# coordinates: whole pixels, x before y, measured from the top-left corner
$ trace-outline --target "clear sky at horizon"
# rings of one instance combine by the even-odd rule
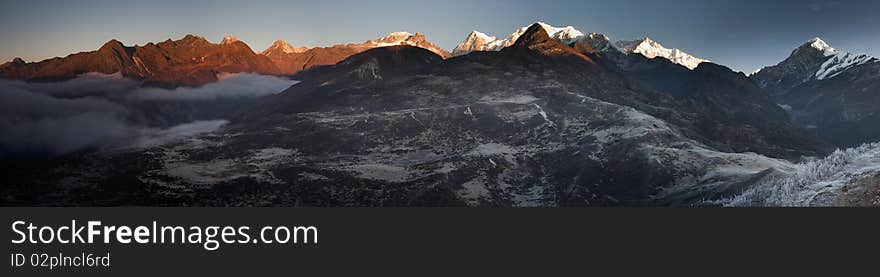
[[[357,1],[353,0],[297,1],[176,1],[40,0],[20,1],[0,0],[0,59],[7,61],[17,56],[32,61],[96,49],[109,39],[117,39],[128,45],[182,38],[185,34],[196,34],[218,43],[223,35],[233,35],[244,41],[257,51],[264,49],[277,39],[283,39],[297,46],[324,46],[375,39],[393,31],[423,32],[430,41],[450,51],[474,29],[501,38],[521,27],[540,20],[555,26],[573,26],[586,33],[593,32],[608,34],[614,40],[650,37],[670,48],[678,48],[696,56],[746,72],[784,60],[792,49],[811,38],[819,36],[839,50],[880,56],[880,0],[738,0],[674,0],[662,1],[640,0],[597,1],[583,0],[534,1],[522,0],[441,1],[397,0]]]

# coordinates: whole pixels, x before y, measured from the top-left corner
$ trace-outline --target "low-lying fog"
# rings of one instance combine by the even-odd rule
[[[297,82],[279,77],[250,74],[223,74],[218,82],[195,88],[185,87],[166,89],[140,86],[140,82],[114,74],[109,75],[89,73],[67,81],[48,83],[31,83],[22,81],[0,80],[0,158],[21,157],[49,157],[79,151],[119,147],[151,146],[206,132],[211,132],[223,126],[230,114],[263,96],[280,93]]]

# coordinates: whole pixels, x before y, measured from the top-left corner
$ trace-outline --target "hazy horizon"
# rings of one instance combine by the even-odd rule
[[[585,1],[565,0],[536,3],[532,1],[447,1],[441,6],[435,2],[392,0],[369,3],[362,1],[194,1],[183,3],[166,0],[145,2],[133,1],[55,1],[39,0],[35,1],[2,1],[0,57],[4,62],[18,56],[30,62],[96,49],[110,39],[117,39],[127,45],[138,45],[183,37],[187,34],[199,35],[218,43],[224,35],[236,36],[258,52],[280,38],[296,46],[327,46],[343,43],[355,43],[378,38],[394,31],[421,32],[432,42],[449,51],[474,30],[498,37],[504,37],[518,28],[540,21],[556,26],[572,26],[585,33],[603,33],[615,40],[650,37],[668,48],[677,48],[696,56],[746,72],[781,61],[797,46],[814,37],[820,37],[839,50],[880,56],[880,37],[875,35],[880,23],[875,17],[880,13],[880,1],[837,0],[807,1],[788,0],[776,1],[711,1],[681,0],[660,2],[652,1]]]

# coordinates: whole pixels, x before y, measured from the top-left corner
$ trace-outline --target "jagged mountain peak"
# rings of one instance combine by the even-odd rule
[[[829,79],[837,76],[848,70],[867,63],[879,60],[866,54],[855,54],[836,50],[818,36],[805,42],[791,52],[791,55],[781,62],[775,65],[766,67],[750,75],[759,85],[777,95],[785,94],[791,89],[805,82]]]
[[[710,62],[707,60],[695,57],[681,50],[673,48],[667,48],[652,39],[647,37],[641,39],[626,41],[618,41],[615,45],[619,51],[629,54],[634,53],[640,54],[648,58],[663,57],[675,63],[686,67],[692,70],[704,62]]]
[[[223,37],[220,43],[222,45],[229,44],[240,41],[239,39],[235,37],[230,35],[227,35]]]
[[[419,32],[413,33],[402,31],[390,33],[382,38],[367,42],[365,46],[368,48],[382,47],[402,45],[408,45],[423,48],[435,53],[445,58],[451,55],[448,52],[428,41],[424,34]]]
[[[374,48],[391,47],[405,45],[426,49],[444,58],[449,57],[449,53],[429,41],[423,33],[415,32],[397,31],[360,43],[339,44],[327,47],[316,47],[312,48],[300,47],[295,47],[282,40],[278,40],[259,54],[267,57],[280,69],[283,74],[292,75],[319,66],[336,64],[354,55]]]
[[[536,24],[541,26],[548,34],[552,38],[560,40],[565,43],[568,44],[572,43],[577,40],[584,37],[583,33],[572,26],[559,27],[555,27],[540,21],[536,23]]]
[[[462,43],[456,46],[453,50],[452,55],[457,56],[463,55],[473,51],[485,51],[488,44],[492,42],[497,41],[497,38],[478,31],[477,30],[473,30]]]
[[[245,43],[233,43],[227,46],[212,43],[199,36],[187,35],[179,40],[167,40],[157,44],[151,43],[141,46],[126,46],[118,40],[110,40],[95,51],[81,52],[61,58],[54,58],[28,64],[24,64],[7,67],[0,71],[0,77],[25,80],[62,80],[74,78],[80,74],[92,72],[107,74],[118,73],[122,76],[161,86],[199,86],[218,81],[217,72],[239,73],[244,72],[272,75],[278,75],[279,71],[269,59],[255,54]]]
[[[581,40],[591,45],[596,51],[602,51],[600,52],[616,50],[611,42],[611,38],[604,34],[595,33],[591,33]]]
[[[409,44],[409,42],[421,40],[425,40],[424,35],[417,31],[415,34],[409,32],[403,31],[398,31],[396,32],[392,32],[385,36],[375,40],[371,43],[386,46],[406,44]]]
[[[551,38],[544,24],[539,22],[534,24],[527,28],[525,32],[522,33],[514,43],[513,45],[520,46],[528,46],[536,44],[545,43],[551,40]]]
[[[184,42],[197,42],[195,41],[203,42],[207,42],[207,41],[204,37],[196,35],[191,34],[187,34],[179,41]]]
[[[551,38],[559,40],[566,44],[570,44],[579,40],[585,37],[583,33],[571,26],[559,27],[555,27],[546,23],[539,21],[529,25],[518,29],[503,39],[499,39],[493,36],[487,35],[478,31],[472,31],[462,43],[455,47],[453,51],[453,56],[458,56],[467,54],[476,51],[499,51],[504,48],[512,45],[530,28],[536,26],[540,26],[547,34]]]
[[[606,52],[621,52],[615,48],[610,38],[606,35],[598,33],[589,33],[576,41],[570,45],[574,48],[583,53],[588,54],[592,54]]]
[[[505,53],[505,59],[510,58],[515,60],[524,58],[529,62],[537,62],[544,59],[534,60],[535,54],[557,58],[563,58],[559,60],[575,61],[585,61],[588,67],[578,67],[581,69],[592,70],[596,69],[596,65],[594,61],[584,54],[550,35],[546,28],[539,23],[535,23],[529,27],[523,32],[518,37],[514,44],[504,48],[500,52]],[[584,65],[580,63],[570,63],[564,62],[556,65],[564,64],[569,65],[573,64]],[[564,58],[570,58],[570,60]]]
[[[260,54],[268,56],[272,55],[281,54],[293,54],[306,52],[309,49],[305,47],[295,47],[283,40],[277,40],[271,44],[269,47],[260,53]]]
[[[816,37],[811,39],[802,45],[799,49],[807,47],[817,50],[821,52],[826,56],[830,56],[838,53],[837,51],[820,38]]]
[[[647,37],[643,38],[634,40],[622,40],[615,43],[616,47],[623,52],[631,53],[639,47],[646,43],[650,47],[652,43],[657,43]]]
[[[749,77],[787,109],[797,116],[793,117],[796,123],[811,130],[819,137],[839,146],[850,146],[877,140],[880,135],[876,128],[879,124],[876,115],[879,111],[876,104],[878,100],[876,92],[878,81],[877,73],[880,68],[880,60],[866,54],[855,54],[833,48],[821,38],[814,38],[801,44],[791,52],[789,56],[777,64],[765,67]]]
[[[214,44],[201,36],[190,34],[186,34],[182,39],[176,40],[169,39],[162,43],[168,43],[179,46],[201,46],[210,44]]]
[[[539,26],[546,32],[549,37],[567,45],[581,43],[589,44],[590,51],[604,52],[609,51],[619,51],[627,54],[637,53],[649,58],[662,57],[692,70],[703,62],[709,62],[707,60],[695,57],[678,49],[671,49],[664,47],[659,43],[648,37],[630,41],[619,41],[615,45],[607,35],[592,32],[587,35],[571,26],[557,27],[539,21],[528,26],[520,28],[503,39],[496,38],[477,31],[472,31],[465,40],[453,50],[453,56],[460,56],[476,51],[499,51],[514,44],[530,27]],[[578,47],[585,46],[582,44]]]
[[[124,47],[124,44],[119,41],[115,39],[111,39],[101,46],[100,49],[107,49],[120,48]]]
[[[410,37],[414,36],[414,34],[407,32],[403,31],[399,31],[397,32],[392,32],[380,40],[383,41],[403,41],[410,38]],[[420,35],[422,34],[418,33],[416,33]]]
[[[476,30],[474,30],[469,34],[468,38],[475,38],[482,39],[486,41],[489,41],[497,39],[493,36],[490,36],[484,33],[480,32]]]
[[[3,70],[11,68],[17,68],[22,67],[27,65],[27,63],[22,59],[18,57],[16,57],[11,61],[0,64],[0,70]]]

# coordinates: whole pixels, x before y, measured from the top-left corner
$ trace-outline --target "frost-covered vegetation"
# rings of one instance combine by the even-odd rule
[[[754,186],[738,196],[717,202],[726,206],[779,206],[786,207],[809,206],[834,206],[841,205],[833,200],[841,195],[847,190],[846,186],[852,185],[853,181],[870,174],[876,174],[880,169],[880,143],[870,143],[858,147],[842,150],[838,150],[824,158],[796,165],[793,171],[785,172],[767,177]]]

